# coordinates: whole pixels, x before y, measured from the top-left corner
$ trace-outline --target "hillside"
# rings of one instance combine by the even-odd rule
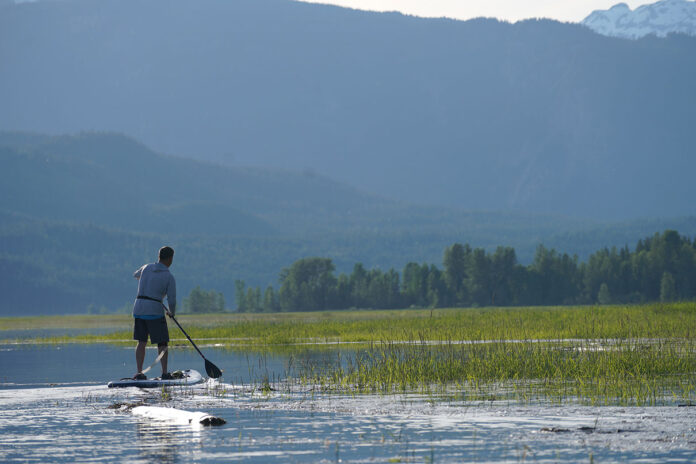
[[[391,208],[397,215],[402,211],[394,202],[383,200],[313,174],[267,169],[233,168],[158,154],[138,142],[120,135],[88,133],[75,136],[49,137],[31,134],[0,132],[0,209],[54,221],[91,223],[130,231],[204,235],[259,236],[288,235],[307,231],[306,222],[308,218],[319,232],[338,227],[357,226],[364,220],[384,219],[384,210]]]
[[[488,20],[458,21],[414,18],[396,14],[379,14],[283,0],[148,0],[68,0],[1,5],[0,19],[0,129],[72,134],[83,130],[114,131],[132,135],[160,152],[220,162],[230,166],[258,166],[313,172],[378,195],[411,203],[453,206],[464,209],[543,213],[608,220],[693,215],[694,132],[691,126],[696,114],[696,38],[677,36],[629,41],[599,36],[583,26],[546,21],[528,21],[512,24]]]
[[[696,235],[696,219],[690,218],[608,224],[544,215],[465,211],[453,208],[428,208],[380,199],[313,174],[265,169],[233,168],[159,154],[132,139],[116,134],[88,134],[50,137],[45,135],[0,132],[0,276],[0,315],[74,313],[102,307],[112,310],[128,305],[136,288],[130,273],[140,264],[154,260],[155,250],[166,242],[177,250],[174,270],[182,297],[195,286],[222,291],[231,304],[236,278],[254,286],[277,285],[278,271],[305,256],[327,256],[335,262],[339,272],[349,272],[358,261],[370,268],[401,270],[409,261],[440,264],[444,248],[457,241],[492,250],[499,245],[514,246],[520,262],[529,263],[539,243],[584,257],[604,246],[629,244],[668,227]]]
[[[462,233],[477,241],[518,231],[525,241],[560,225],[578,222],[548,217],[476,213],[411,206],[368,195],[315,174],[267,169],[234,168],[158,154],[132,139],[116,134],[85,133],[80,135],[51,137],[37,134],[2,132],[0,136],[0,269],[2,273],[0,314],[69,312],[82,311],[89,306],[115,308],[127,303],[133,291],[132,270],[143,262],[152,261],[155,250],[165,242],[176,247],[180,294],[185,295],[196,285],[217,289],[232,298],[235,279],[241,278],[256,285],[275,283],[277,270],[306,255],[328,254],[346,269],[359,260],[370,266],[403,266],[408,259],[429,260],[438,259],[445,245]]]
[[[458,208],[428,207],[399,202],[363,192],[309,171],[301,172],[277,169],[233,167],[160,154],[129,137],[111,133],[88,133],[52,137],[39,134],[0,131],[0,210],[24,217],[60,223],[89,224],[135,233],[178,235],[244,237],[311,237],[367,231],[379,233],[452,233],[475,229],[496,229],[502,234],[517,231],[523,233],[576,227],[597,223],[558,216],[468,211]]]

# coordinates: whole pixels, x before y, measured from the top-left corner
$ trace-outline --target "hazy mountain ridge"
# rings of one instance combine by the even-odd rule
[[[48,137],[41,135],[0,132],[0,162],[3,168],[0,178],[0,208],[51,220],[94,223],[134,231],[234,235],[274,235],[282,230],[283,235],[308,232],[302,216],[311,217],[316,228],[321,231],[334,227],[359,226],[364,218],[394,220],[382,215],[381,207],[399,213],[401,206],[311,173],[299,173],[275,169],[235,168],[158,154],[132,139],[116,134],[85,133],[80,135]]]
[[[314,173],[264,168],[233,167],[161,154],[126,136],[110,133],[87,133],[58,136],[0,131],[0,209],[35,218],[71,223],[89,223],[136,232],[178,234],[239,236],[306,236],[362,230],[386,233],[415,230],[433,232],[464,230],[497,224],[501,231],[513,226],[526,230],[526,224],[554,229],[559,224],[570,227],[599,223],[567,217],[526,213],[467,211],[460,208],[428,207],[399,202],[366,193]]]
[[[492,250],[499,245],[514,246],[521,261],[529,263],[539,242],[583,256],[604,245],[626,245],[669,226],[687,234],[696,232],[696,224],[691,218],[614,225],[546,215],[464,211],[452,208],[426,208],[380,199],[312,174],[268,169],[232,168],[158,154],[142,144],[118,134],[87,134],[51,137],[37,134],[0,133],[0,292],[0,314],[83,312],[88,306],[114,309],[129,304],[134,290],[133,269],[142,263],[152,261],[157,248],[167,242],[177,250],[175,273],[182,298],[196,285],[221,291],[231,302],[236,278],[256,287],[276,284],[279,270],[306,256],[330,256],[340,272],[350,272],[354,264],[361,261],[367,268],[400,269],[410,261],[440,264],[444,248],[457,241]]]
[[[690,154],[696,138],[689,122],[695,120],[696,40],[684,37],[627,41],[599,36],[583,26],[546,21],[528,21],[510,24],[489,20],[459,21],[412,18],[397,14],[380,14],[278,0],[128,1],[68,1],[9,6],[0,21],[0,60],[6,67],[0,78],[0,127],[59,133],[91,129],[124,132],[163,152],[239,165],[269,166],[295,170],[309,169],[367,191],[413,203],[457,206],[463,209],[536,212],[608,219],[694,214],[689,174],[696,167]],[[26,30],[43,31],[25,38]],[[8,45],[22,41],[22,50]]]
[[[608,36],[636,39],[652,34],[658,37],[665,37],[669,34],[678,33],[694,36],[696,35],[696,2],[684,0],[662,0],[655,3],[641,6],[632,11],[626,3],[620,3],[607,10],[596,10],[581,22],[596,32]]]

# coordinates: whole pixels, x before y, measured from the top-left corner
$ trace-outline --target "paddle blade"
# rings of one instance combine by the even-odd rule
[[[205,360],[205,368],[207,375],[211,378],[217,379],[218,378],[222,376],[222,371],[216,366],[211,362],[206,359]]]

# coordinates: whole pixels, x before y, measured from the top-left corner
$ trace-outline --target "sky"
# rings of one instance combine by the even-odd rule
[[[596,9],[607,9],[618,3],[626,3],[633,9],[641,5],[649,3],[654,3],[658,0],[643,1],[639,0],[301,0],[313,3],[321,3],[338,5],[358,9],[380,11],[397,11],[411,15],[427,17],[446,17],[465,20],[477,17],[492,17],[513,22],[523,19],[532,18],[552,18],[560,21],[579,22]]]

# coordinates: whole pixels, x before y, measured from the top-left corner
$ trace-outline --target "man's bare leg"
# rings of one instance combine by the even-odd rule
[[[146,351],[147,341],[138,341],[135,352],[136,357],[137,373],[141,373],[142,372],[145,355]]]
[[[166,351],[162,357],[161,359],[162,373],[163,374],[167,373],[168,372],[167,367],[168,355],[168,351]],[[167,343],[160,343],[162,344],[158,344],[158,354],[162,353],[162,351],[167,349]]]

